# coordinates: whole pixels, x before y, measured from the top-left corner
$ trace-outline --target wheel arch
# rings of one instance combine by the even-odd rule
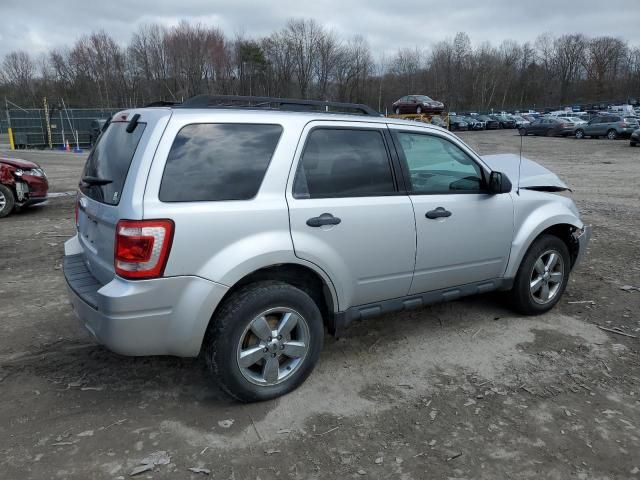
[[[540,236],[547,234],[553,235],[561,239],[567,246],[571,255],[571,264],[572,268],[578,256],[579,250],[578,243],[573,236],[574,231],[583,227],[583,223],[575,216],[567,212],[568,213],[555,215],[547,220],[538,223],[535,228],[528,228],[529,224],[533,222],[538,222],[534,215],[521,227],[520,231],[516,233],[512,246],[512,252],[505,273],[505,278],[515,278],[517,272],[524,257],[531,246]]]
[[[268,280],[284,282],[305,291],[316,303],[322,314],[324,323],[332,334],[335,330],[334,314],[338,312],[338,299],[334,285],[326,274],[308,265],[300,263],[288,262],[264,266],[244,275],[235,282],[225,294],[212,313],[210,323],[222,304],[232,295],[241,288],[252,283]]]

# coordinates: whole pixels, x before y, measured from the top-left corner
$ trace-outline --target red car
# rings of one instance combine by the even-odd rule
[[[36,204],[47,200],[48,188],[48,183],[46,175],[43,169],[37,164],[33,162],[19,159],[0,157],[0,218],[7,216],[16,208],[24,207]]]
[[[400,114],[407,113],[411,114],[432,113],[439,113],[444,111],[444,105],[442,102],[436,101],[425,95],[409,95],[399,99],[392,104],[392,109],[395,114]]]

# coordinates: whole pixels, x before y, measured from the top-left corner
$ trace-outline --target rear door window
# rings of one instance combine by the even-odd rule
[[[394,194],[396,190],[388,153],[382,132],[378,130],[316,128],[309,135],[298,168],[294,183],[293,194],[295,198],[332,198],[377,196]]]
[[[243,200],[251,199],[257,194],[282,132],[281,125],[261,124],[191,124],[182,128],[175,139],[167,159],[160,186],[159,199],[164,202],[181,202]]]
[[[82,176],[86,179],[93,178],[96,182],[87,183],[82,181],[79,188],[85,195],[99,202],[111,205],[118,205],[131,163],[141,137],[146,127],[146,123],[138,123],[131,133],[126,132],[127,122],[112,122],[102,135],[87,159]]]

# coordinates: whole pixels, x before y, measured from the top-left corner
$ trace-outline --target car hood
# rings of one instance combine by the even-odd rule
[[[505,173],[516,187],[518,183],[518,173],[520,170],[520,181],[519,186],[522,188],[536,188],[568,189],[568,186],[555,174],[536,162],[523,157],[520,165],[520,156],[515,154],[498,154],[494,155],[486,155],[481,157],[484,162],[493,170]]]
[[[4,163],[20,169],[27,169],[40,168],[39,165],[33,162],[25,160],[13,158],[0,157],[0,163]]]

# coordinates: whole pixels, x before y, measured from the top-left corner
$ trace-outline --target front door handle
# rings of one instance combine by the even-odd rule
[[[446,218],[451,216],[452,214],[451,212],[447,210],[442,207],[438,207],[434,210],[429,211],[424,215],[429,219]]]
[[[311,218],[306,221],[306,224],[311,227],[319,227],[325,225],[336,225],[341,223],[341,218],[335,217],[329,213],[324,213],[319,216]]]

